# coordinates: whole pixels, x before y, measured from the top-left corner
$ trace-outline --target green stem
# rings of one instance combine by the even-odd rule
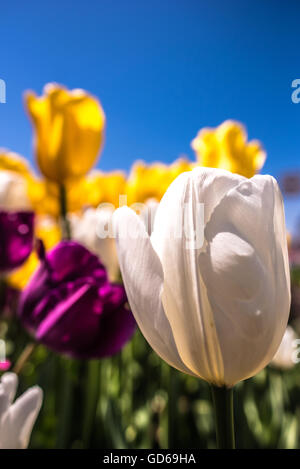
[[[71,360],[69,361],[62,358],[58,357],[57,364],[59,372],[63,376],[60,376],[59,398],[58,411],[59,415],[58,419],[57,448],[65,449],[69,446],[71,439],[71,421],[74,399],[74,389],[72,375],[73,369]],[[71,240],[71,233],[70,224],[66,214],[68,213],[66,187],[63,183],[59,185],[59,193],[60,213],[62,229],[62,240]]]
[[[90,447],[90,441],[95,420],[96,413],[99,396],[100,384],[100,366],[101,362],[98,360],[92,360],[88,362],[87,371],[87,384],[85,385],[86,393],[86,397],[84,417],[83,430],[83,441],[85,449]]]
[[[59,416],[58,421],[57,444],[57,449],[66,449],[69,447],[71,438],[71,422],[73,402],[73,392],[72,371],[71,369],[72,363],[65,363],[67,362],[59,357],[58,361],[60,369],[60,376],[59,403],[59,410],[58,408]]]
[[[24,366],[34,351],[37,345],[36,343],[32,343],[32,342],[26,345],[26,346],[19,357],[12,371],[17,374],[20,374]]]
[[[176,433],[179,429],[176,429],[177,415],[178,388],[178,381],[177,370],[170,366],[169,368],[168,385],[169,389],[168,396],[168,449],[172,449],[176,448]]]
[[[69,221],[67,216],[68,210],[67,203],[67,199],[66,188],[64,184],[60,184],[59,187],[60,212],[62,223],[63,239],[67,240],[71,240],[71,230]]]
[[[233,402],[233,388],[220,387],[216,387],[212,385],[211,387],[212,391],[213,405],[214,405],[215,415],[216,430],[217,446],[218,449],[235,449],[234,423]]]

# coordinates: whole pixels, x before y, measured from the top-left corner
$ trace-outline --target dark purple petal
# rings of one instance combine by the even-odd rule
[[[108,297],[104,309],[104,311],[100,318],[100,323],[99,334],[93,348],[90,349],[90,357],[105,357],[113,355],[119,352],[132,336],[136,328],[136,322],[129,308],[124,288],[120,285],[111,285],[110,299]]]
[[[33,246],[34,220],[34,216],[33,212],[8,212],[0,211],[0,272],[7,272],[16,268],[23,264],[30,254],[32,250]]]
[[[48,264],[52,271],[52,280],[56,283],[75,280],[79,278],[91,278],[99,282],[99,286],[107,283],[107,274],[105,268],[99,260],[97,256],[94,255],[83,246],[76,242],[70,241],[63,241],[56,246],[52,251],[47,254],[47,258]]]
[[[94,313],[94,303],[98,300],[95,286],[84,285],[70,296],[67,301],[60,302],[40,324],[36,332],[36,338],[46,345],[55,349],[56,351],[77,357],[81,357],[81,350],[84,355],[86,350],[89,350],[90,344],[94,342],[97,338],[99,323],[99,315]]]
[[[104,267],[96,256],[76,242],[65,241],[60,243],[42,260],[39,268],[22,294],[20,303],[19,314],[23,323],[28,330],[35,335],[36,339],[55,351],[79,358],[94,358],[108,356],[118,352],[131,337],[135,329],[135,322],[132,315],[127,306],[127,300],[124,287],[110,284]]]

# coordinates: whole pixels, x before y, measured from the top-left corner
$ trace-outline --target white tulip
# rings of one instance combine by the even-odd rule
[[[18,383],[17,374],[8,372],[3,375],[0,382],[0,449],[23,449],[27,448],[32,430],[34,424],[38,415],[42,402],[43,394],[41,388],[35,386],[29,389],[23,394],[13,403]]]
[[[199,167],[190,172],[181,174],[169,187],[157,209],[153,234],[149,237],[141,220],[127,207],[119,208],[114,215],[114,221],[120,266],[131,309],[143,334],[154,350],[172,366],[184,372],[202,378],[215,385],[228,387],[257,373],[271,361],[282,339],[287,323],[290,305],[290,282],[286,235],[282,197],[276,181],[270,176],[256,176],[250,179],[222,170]]]
[[[147,201],[143,204],[133,204],[132,208],[137,205],[141,206],[141,210],[138,210],[141,218],[145,225],[147,231],[150,236],[153,230],[155,217],[157,209],[159,205],[159,203],[156,199],[152,198],[145,200]]]
[[[11,211],[15,211],[30,210],[31,206],[27,194],[27,188],[25,180],[22,176],[17,174],[10,171],[0,171],[0,210]]]
[[[276,353],[271,362],[274,367],[279,368],[284,370],[289,369],[295,366],[297,357],[297,347],[299,347],[299,341],[295,332],[291,326],[288,326],[284,334],[283,338],[279,347]]]
[[[95,209],[93,208],[86,209],[82,216],[71,215],[70,219],[71,225],[72,238],[80,243],[96,255],[97,255],[107,270],[109,278],[112,281],[117,280],[119,273],[119,266],[115,241],[112,230],[112,221],[113,209],[109,206]]]

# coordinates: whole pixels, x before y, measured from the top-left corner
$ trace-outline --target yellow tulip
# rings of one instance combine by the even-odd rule
[[[196,153],[200,166],[225,169],[249,178],[255,175],[262,167],[266,158],[266,154],[258,140],[253,140],[247,143],[247,132],[242,124],[231,120],[227,120],[216,128],[205,128],[200,130],[191,145]]]
[[[28,258],[22,265],[22,266],[11,273],[6,277],[7,284],[19,290],[24,289],[28,283],[31,277],[37,268],[39,264],[38,256],[34,250]]]
[[[56,84],[47,84],[44,89],[44,96],[38,97],[32,91],[26,92],[25,99],[26,106],[35,130],[35,150],[38,164],[42,173],[47,179],[60,184],[70,180],[79,178],[85,175],[95,165],[103,140],[105,117],[104,112],[99,101],[83,90],[77,89],[70,91],[63,87]]]
[[[81,207],[85,205],[95,207],[102,203],[109,203],[113,205],[117,208],[119,205],[119,195],[123,195],[125,193],[126,181],[126,175],[121,171],[116,170],[106,173],[99,171],[94,171],[82,181],[82,189],[85,200],[82,200]]]
[[[171,183],[177,176],[183,172],[191,170],[193,168],[193,164],[184,158],[180,158],[168,166],[168,165],[159,162],[148,165],[142,161],[138,161],[133,165],[127,183],[126,192],[128,205],[135,203],[143,203],[149,199],[153,199],[160,200]]]
[[[30,166],[26,159],[14,152],[0,148],[0,170],[2,170],[14,172],[25,177],[32,177],[32,172]]]

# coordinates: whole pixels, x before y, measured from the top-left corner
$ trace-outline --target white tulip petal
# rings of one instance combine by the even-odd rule
[[[199,255],[199,263],[201,268],[215,322],[224,365],[224,380],[230,385],[254,375],[270,361],[278,347],[286,326],[290,305],[288,260],[284,228],[284,216],[280,193],[275,180],[267,176],[256,176],[250,180],[242,182],[239,186],[229,191],[216,208],[205,230],[205,236],[209,244],[206,250]]]
[[[146,227],[146,230],[150,236],[153,230],[156,212],[159,205],[159,202],[155,199],[151,198],[146,200],[145,204],[141,204],[143,205],[143,207],[140,214],[139,214]]]
[[[3,387],[5,393],[8,397],[8,401],[10,405],[11,404],[15,396],[18,384],[18,377],[15,373],[10,372],[4,373],[1,379],[0,386]]]
[[[205,168],[198,168],[181,175],[172,183],[160,203],[156,213],[154,228],[150,240],[137,216],[125,208],[117,211],[118,241],[119,260],[129,301],[140,328],[151,345],[161,357],[180,370],[189,372],[219,386],[230,386],[257,373],[271,360],[281,341],[288,319],[290,303],[290,280],[283,204],[279,188],[275,180],[268,176],[259,176],[249,179],[221,170]],[[120,231],[122,227],[134,229],[137,236],[121,236]]]
[[[0,383],[0,434],[1,432],[1,419],[4,413],[5,413],[9,406],[9,397],[5,392],[4,388],[3,388]]]
[[[8,372],[3,374],[0,381],[0,435],[1,433],[1,421],[2,417],[5,413],[14,399],[18,382],[18,376],[14,373]],[[0,441],[1,443],[1,438]]]
[[[27,448],[32,429],[38,414],[41,407],[43,394],[41,389],[37,386],[36,386],[29,389],[15,401],[15,402],[9,409],[3,418],[1,423],[0,444],[0,448],[11,449],[23,449]]]
[[[200,237],[200,231],[203,227],[199,221],[199,209],[204,202],[204,223],[207,223],[215,207],[230,189],[237,186],[245,178],[220,170],[213,170],[209,168],[196,168],[191,172],[180,175],[171,185],[165,194],[157,210],[154,228],[151,238],[154,247],[162,263],[164,271],[164,279],[163,304],[172,329],[177,346],[182,360],[197,375],[216,384],[220,384],[223,379],[223,365],[219,347],[212,313],[206,295],[206,289],[199,269],[198,256],[202,249],[202,243],[195,247],[195,234]]]
[[[163,233],[167,231],[169,227],[165,225],[165,216],[168,211],[168,204],[176,205],[177,210],[183,209],[184,204],[188,205],[196,197],[195,203],[205,203],[205,214],[204,223],[206,224],[209,220],[213,211],[230,189],[237,187],[241,182],[249,180],[242,176],[220,169],[201,167],[197,167],[191,171],[180,174],[172,183],[164,195],[156,211],[154,227],[154,231],[158,231],[159,233]]]
[[[151,244],[149,236],[142,221],[132,210],[127,207],[122,207],[117,210],[114,215],[114,223],[116,234],[118,253],[121,271],[130,306],[137,322],[142,332],[146,339],[155,351],[167,362],[174,367],[189,374],[193,374],[183,363],[178,353],[171,328],[163,308],[161,300],[161,293],[163,282],[163,273],[160,261]]]

